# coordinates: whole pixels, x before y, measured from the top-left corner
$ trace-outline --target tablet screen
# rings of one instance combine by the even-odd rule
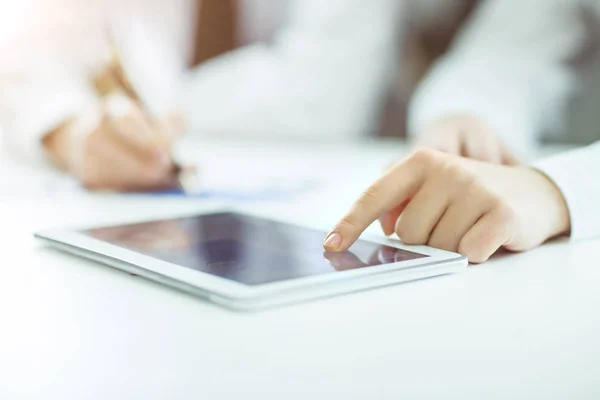
[[[168,262],[246,284],[254,285],[377,265],[428,257],[424,255],[366,241],[359,240],[346,253],[325,253],[321,245],[325,234],[319,231],[232,213],[216,214],[88,230],[81,233],[117,246]]]

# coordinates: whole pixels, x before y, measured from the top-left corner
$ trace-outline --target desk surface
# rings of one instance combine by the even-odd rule
[[[90,225],[195,212],[216,201],[70,193],[0,192],[0,238],[2,245],[0,292],[0,399],[183,399],[193,398],[212,399],[380,399],[419,398],[469,399],[600,398],[600,364],[596,361],[600,350],[600,241],[576,243],[556,242],[525,254],[500,256],[484,265],[469,267],[464,273],[394,286],[258,313],[234,313],[182,293],[39,245],[30,236],[34,230],[60,225]],[[201,149],[218,163],[219,155],[247,154],[243,171],[252,157],[320,178],[320,187],[286,202],[254,202],[247,207],[328,228],[392,157],[403,152],[399,145],[297,146],[232,148],[212,143]]]

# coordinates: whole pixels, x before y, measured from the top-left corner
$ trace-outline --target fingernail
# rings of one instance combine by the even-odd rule
[[[326,239],[323,244],[326,250],[330,251],[334,251],[338,249],[340,246],[342,242],[342,238],[340,234],[338,233],[331,233]]]

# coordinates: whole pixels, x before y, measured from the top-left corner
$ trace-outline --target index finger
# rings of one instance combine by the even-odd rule
[[[428,158],[431,151],[427,150],[419,152],[417,156],[410,157],[394,167],[369,187],[363,193],[355,202],[348,213],[339,221],[328,235],[323,244],[326,251],[345,251],[355,242],[364,230],[383,214],[398,204],[402,203],[411,198],[421,185],[425,178],[425,167],[429,161],[421,156],[422,152]]]

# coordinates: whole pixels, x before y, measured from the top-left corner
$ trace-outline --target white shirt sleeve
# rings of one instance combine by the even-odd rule
[[[566,201],[569,210],[571,221],[571,238],[577,240],[600,237],[600,181],[598,177],[600,170],[600,141],[593,145],[546,159],[534,164],[535,167],[547,175],[560,189]]]
[[[413,99],[409,114],[409,132],[416,135],[427,125],[438,119],[455,114],[475,115],[488,124],[514,151],[527,153],[541,132],[561,121],[563,105],[575,85],[574,73],[567,62],[578,50],[583,41],[584,33],[577,2],[570,0],[488,0],[482,4],[461,34],[449,54],[438,63],[420,87]]]
[[[25,159],[29,163],[38,164],[46,162],[46,158],[41,145],[42,137],[83,111],[97,102],[94,90],[89,85],[86,79],[77,76],[78,71],[71,68],[66,64],[55,63],[49,59],[35,61],[26,67],[18,68],[18,72],[4,70],[5,75],[0,78],[0,120],[5,136],[6,147],[17,158]]]
[[[32,7],[31,13],[26,13],[21,25],[23,32],[3,44],[0,49],[0,119],[7,149],[17,159],[24,159],[29,163],[45,165],[46,158],[41,145],[41,140],[43,136],[98,102],[89,77],[89,69],[80,62],[76,49],[81,43],[85,43],[83,37],[97,30],[98,20],[91,21],[86,14],[81,14],[82,6],[99,19],[95,2],[82,3],[77,0],[54,0],[39,3],[39,7]],[[96,50],[98,46],[87,46],[86,51]]]
[[[396,0],[365,1],[361,0],[293,0],[291,4],[287,23],[270,43],[253,44],[232,52],[200,66],[185,78],[180,98],[192,132],[202,135],[236,135],[269,138],[339,139],[366,133],[371,127],[389,75],[393,58],[398,8],[401,3]]]

